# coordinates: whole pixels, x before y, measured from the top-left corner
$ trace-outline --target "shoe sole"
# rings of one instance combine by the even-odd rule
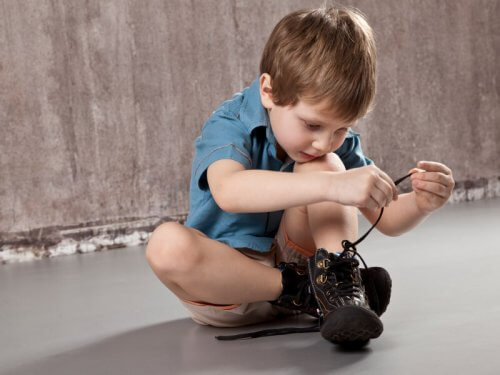
[[[337,344],[343,344],[367,342],[372,338],[376,338],[380,336],[383,330],[383,325],[381,321],[375,313],[365,308],[349,305],[351,306],[342,306],[326,316],[320,330],[322,337],[331,342]]]

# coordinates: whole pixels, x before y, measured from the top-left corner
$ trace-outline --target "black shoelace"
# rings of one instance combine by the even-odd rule
[[[320,316],[314,326],[308,327],[290,327],[274,329],[269,329],[246,333],[233,335],[215,336],[216,339],[224,341],[242,339],[246,339],[269,336],[281,335],[295,333],[319,332],[321,327],[322,317]],[[359,257],[363,263],[365,269],[368,268],[365,262],[361,256],[357,251],[356,246],[365,239],[368,235],[376,226],[380,220],[385,209],[382,206],[378,219],[365,234],[353,243],[347,240],[343,240],[342,243],[343,250],[339,256],[341,260],[333,265],[338,272],[346,272],[346,267],[350,269],[352,266],[352,262],[356,260],[351,258],[355,256]],[[355,283],[344,282],[339,284],[336,291],[336,296],[347,296],[356,291],[358,285]],[[411,175],[411,173],[393,182],[396,186]],[[333,270],[328,271],[333,273]]]
[[[311,302],[315,302],[313,303],[316,304],[315,298],[313,294],[313,293],[307,291],[307,284],[309,283],[308,278],[307,279],[303,279],[298,282],[297,288],[298,292],[296,294],[294,298],[294,302],[293,303],[295,304],[300,303],[296,301],[304,301],[305,306],[311,306],[310,311],[308,314],[315,314],[313,315],[318,316],[320,315],[316,312],[315,312]]]

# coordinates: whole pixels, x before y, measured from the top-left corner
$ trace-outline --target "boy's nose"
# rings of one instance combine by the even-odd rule
[[[314,142],[313,143],[313,148],[317,150],[320,153],[327,153],[331,151],[331,144],[330,140],[325,137],[326,138],[319,139]]]

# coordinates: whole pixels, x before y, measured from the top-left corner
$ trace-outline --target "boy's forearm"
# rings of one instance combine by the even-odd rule
[[[233,174],[225,181],[223,191],[220,195],[223,199],[222,209],[229,212],[265,212],[282,210],[292,207],[306,205],[326,200],[326,192],[331,181],[333,172],[323,171],[317,171],[298,173],[283,172],[260,170],[244,170]]]
[[[410,230],[426,219],[429,215],[420,211],[416,205],[415,200],[415,192],[408,193],[399,195],[398,200],[396,201],[392,201],[390,205],[385,209],[381,220],[377,226],[379,231],[389,236],[398,236]]]

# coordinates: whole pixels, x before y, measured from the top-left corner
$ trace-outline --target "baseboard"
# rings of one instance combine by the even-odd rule
[[[187,214],[164,217],[132,218],[124,218],[111,222],[95,222],[66,227],[60,226],[40,228],[24,232],[8,233],[0,233],[0,263],[4,264],[14,262],[26,261],[63,255],[77,254],[141,245],[147,242],[153,230],[163,222],[172,221],[184,223]]]

